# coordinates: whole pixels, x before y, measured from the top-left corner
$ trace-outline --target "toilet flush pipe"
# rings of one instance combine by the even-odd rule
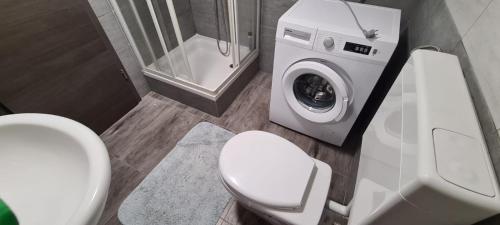
[[[328,200],[328,208],[333,211],[343,216],[349,217],[350,211],[352,207],[352,201],[349,202],[347,206],[343,205],[331,200]]]

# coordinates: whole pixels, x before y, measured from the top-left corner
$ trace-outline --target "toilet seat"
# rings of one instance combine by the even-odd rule
[[[280,209],[295,209],[302,208],[306,199],[307,193],[312,177],[314,177],[315,161],[297,146],[285,139],[270,133],[259,131],[246,131],[235,136],[226,143],[221,152],[219,160],[219,166],[220,174],[226,186],[233,191],[247,199],[254,202],[268,207]]]

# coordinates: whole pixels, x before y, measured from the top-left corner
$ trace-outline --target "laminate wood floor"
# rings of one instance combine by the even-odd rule
[[[353,195],[359,157],[361,138],[355,135],[341,148],[314,139],[273,123],[268,120],[271,89],[271,74],[259,72],[222,116],[218,118],[169,99],[153,92],[144,97],[138,105],[106,131],[101,136],[109,151],[112,169],[112,179],[107,203],[99,224],[104,225],[118,225],[117,211],[121,203],[127,196],[173,148],[177,142],[192,128],[198,123],[204,121],[210,122],[233,132],[238,133],[248,130],[262,130],[274,133],[287,139],[299,146],[308,154],[329,164],[333,171],[329,194],[329,198],[347,205]],[[245,209],[232,199],[227,205],[217,225],[267,225],[267,222]],[[346,224],[346,219],[326,209],[319,224]]]

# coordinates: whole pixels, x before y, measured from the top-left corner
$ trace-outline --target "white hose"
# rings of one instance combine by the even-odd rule
[[[348,3],[344,0],[339,0],[342,2],[347,6],[353,16],[358,27],[362,32],[367,39],[372,39],[377,37],[377,32],[378,30],[373,29],[367,30],[363,28],[358,19],[352,8],[349,3]]]

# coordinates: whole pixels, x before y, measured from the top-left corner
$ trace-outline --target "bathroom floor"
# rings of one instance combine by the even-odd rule
[[[271,74],[259,72],[222,116],[218,118],[169,99],[153,92],[149,93],[137,106],[105,132],[101,136],[109,150],[112,168],[112,179],[107,203],[99,225],[118,225],[117,211],[121,203],[127,196],[173,148],[177,142],[192,128],[201,121],[207,121],[236,133],[248,130],[263,130],[277,134],[296,144],[311,156],[329,164],[333,170],[329,198],[345,204],[349,202],[353,194],[359,156],[359,150],[361,137],[354,137],[340,148],[316,140],[270,122],[268,116],[271,85]],[[243,208],[233,199],[227,205],[217,225],[264,225],[268,224],[253,213]],[[325,209],[320,224],[324,225],[337,224],[347,224],[346,219]]]

